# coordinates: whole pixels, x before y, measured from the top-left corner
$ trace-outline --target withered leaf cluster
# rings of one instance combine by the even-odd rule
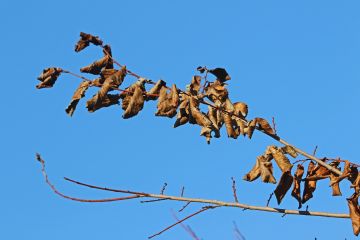
[[[52,68],[48,68],[44,69],[40,76],[37,79],[42,82],[40,83],[35,87],[38,89],[45,88],[49,88],[53,87],[53,86],[60,75],[63,71],[61,68],[50,67]]]
[[[102,45],[103,43],[103,41],[97,36],[93,36],[93,35],[82,32],[80,32],[80,36],[81,38],[77,43],[75,46],[75,51],[78,52],[79,52],[89,46],[90,42],[91,43],[95,45]]]

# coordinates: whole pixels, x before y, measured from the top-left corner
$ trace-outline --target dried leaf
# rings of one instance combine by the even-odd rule
[[[105,56],[109,56],[110,58],[107,65],[104,67],[107,69],[111,69],[115,68],[113,66],[112,51],[110,45],[105,45],[103,48],[103,52]]]
[[[330,179],[331,183],[330,185],[332,188],[332,196],[342,196],[342,194],[339,186],[339,182],[336,182],[336,181],[339,177],[332,173],[330,175]]]
[[[241,102],[237,102],[233,104],[234,110],[233,114],[237,115],[235,116],[240,116],[244,118],[247,116],[248,112],[248,107],[246,103]]]
[[[310,180],[306,179],[305,182],[305,186],[302,199],[302,204],[303,204],[307,201],[313,197],[313,193],[316,189],[316,183],[317,181]],[[310,175],[314,174],[315,165],[311,160],[308,166],[307,173],[307,177],[312,176]]]
[[[228,92],[225,86],[225,84],[218,81],[213,82],[215,83],[209,83],[205,88],[205,96],[213,102],[216,103],[220,103],[219,105],[224,102],[228,97]]]
[[[207,127],[212,128],[212,123],[206,114],[202,113],[199,108],[199,100],[195,97],[191,96],[193,97],[190,97],[190,113],[191,117],[195,120],[195,123],[203,127]]]
[[[166,87],[166,82],[165,82],[162,80],[158,80],[156,84],[147,92],[147,95],[146,100],[148,101],[150,100],[154,100],[158,99],[158,96],[155,95],[159,95],[160,91],[163,87]]]
[[[277,203],[280,204],[282,200],[291,186],[293,182],[293,178],[290,171],[286,171],[288,172],[283,172],[279,182],[274,192],[275,195],[277,200]]]
[[[96,75],[100,74],[102,69],[104,68],[107,69],[111,69],[112,63],[112,61],[108,54],[104,56],[104,57],[99,60],[94,62],[91,64],[80,69],[81,72],[86,73],[90,73]]]
[[[253,181],[257,179],[260,175],[261,174],[260,167],[260,161],[259,157],[258,157],[254,166],[243,178],[243,180],[249,181]]]
[[[257,157],[257,158],[255,166],[250,170],[250,172],[246,174],[243,178],[244,180],[249,181],[253,181],[256,179],[260,176],[261,176],[263,182],[268,183],[276,183],[276,179],[274,178],[273,173],[272,163],[267,158],[263,156],[262,156]]]
[[[42,82],[40,83],[36,86],[37,89],[46,88],[52,88],[55,83],[57,79],[63,71],[61,68],[57,68],[53,67],[52,68],[48,68],[44,69],[41,75],[37,78],[37,79]]]
[[[301,200],[301,181],[304,171],[304,167],[300,164],[298,164],[297,167],[297,169],[294,175],[294,180],[293,189],[291,195],[297,200],[299,204],[298,208],[300,209],[302,205]]]
[[[224,82],[230,80],[231,78],[227,72],[224,68],[214,68],[216,69],[211,69],[207,71],[210,73],[211,73],[217,77],[217,80],[221,81],[219,82]]]
[[[295,158],[299,155],[298,154],[295,149],[291,146],[290,145],[286,145],[282,147],[281,146],[281,151],[286,154],[288,154],[292,157]]]
[[[272,154],[277,164],[283,173],[291,171],[292,165],[289,160],[282,151],[283,150],[279,149],[275,146],[269,146],[267,150],[268,151]]]
[[[78,52],[79,52],[87,47],[91,43],[95,45],[102,45],[103,43],[98,36],[93,36],[93,35],[82,32],[80,32],[80,36],[81,38],[77,43],[75,46],[75,51]]]
[[[118,70],[109,68],[103,68],[100,73],[101,78],[104,79],[108,78],[109,77],[117,72],[118,72]],[[123,72],[120,73],[123,74],[127,75],[126,74],[126,70],[125,73]]]
[[[201,76],[198,76],[196,75],[192,77],[192,80],[190,86],[190,93],[193,95],[197,95],[201,87]]]
[[[139,85],[135,85],[133,92],[134,90],[134,92],[130,99],[130,101],[123,115],[121,116],[125,119],[131,118],[132,117],[136,115],[142,110],[144,103],[145,100],[143,96],[144,91],[143,90]]]
[[[352,222],[353,232],[357,237],[360,231],[360,209],[358,203],[358,199],[359,195],[358,193],[354,193],[351,197],[347,199],[348,203],[350,217]]]
[[[108,107],[119,103],[120,96],[117,94],[107,94],[103,96],[100,98],[98,93],[94,95],[93,98],[88,101],[87,102],[86,106],[89,112],[94,112],[99,109],[104,107]]]
[[[173,84],[173,85],[170,92],[168,94],[166,87],[163,86],[160,91],[160,93],[157,106],[157,112],[154,114],[157,116],[163,116],[171,118],[175,116],[177,112],[177,109],[179,105],[179,97],[177,88],[175,84]]]
[[[177,119],[175,123],[174,124],[174,128],[175,128],[182,125],[187,123],[189,120],[189,105],[190,103],[189,96],[183,93],[181,93],[180,96],[180,101],[179,110],[177,115]]]
[[[83,81],[79,86],[75,92],[68,107],[67,106],[66,110],[65,110],[68,115],[72,116],[75,110],[77,105],[81,98],[83,98],[85,95],[86,90],[88,89],[91,84],[91,82],[89,81]]]

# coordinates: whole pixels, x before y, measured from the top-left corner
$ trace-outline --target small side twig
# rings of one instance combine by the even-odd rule
[[[160,201],[169,200],[169,198],[165,198],[161,199],[157,199],[147,200],[140,201],[140,203],[147,203],[156,202]]]
[[[189,233],[189,234],[192,238],[196,240],[200,240],[200,239],[196,234],[191,228],[189,225],[186,225],[182,223],[180,223],[181,227],[188,233]],[[179,220],[174,212],[172,212],[173,216],[174,217],[176,221],[180,221]]]
[[[177,211],[180,212],[181,212],[192,202],[191,201],[187,202],[180,210]]]
[[[268,207],[274,193],[272,192],[269,196],[269,198],[268,198],[266,206]]]
[[[181,192],[180,196],[183,197],[185,188],[184,185],[181,190]]]
[[[204,207],[198,211],[192,214],[191,214],[184,218],[169,226],[160,231],[159,232],[152,235],[147,238],[150,239],[162,234],[163,233],[168,230],[177,225],[185,221],[190,218],[195,216],[201,213],[210,209],[213,209],[221,206],[206,206]]]
[[[237,196],[236,183],[234,178],[232,177],[231,176],[232,183],[232,187],[234,199],[234,200],[237,204],[239,202]]]
[[[163,195],[164,195],[164,192],[167,186],[167,183],[165,182],[161,190],[160,194]]]
[[[313,156],[315,156],[318,148],[318,145],[316,145],[314,151],[313,152]]]

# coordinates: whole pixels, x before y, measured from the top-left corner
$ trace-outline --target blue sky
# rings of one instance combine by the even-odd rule
[[[62,181],[63,175],[93,184],[158,193],[165,181],[169,184],[165,193],[177,195],[183,185],[187,196],[232,201],[231,176],[237,180],[239,201],[247,204],[264,205],[275,186],[258,182],[249,183],[240,180],[267,146],[277,143],[260,133],[255,133],[252,140],[244,139],[233,140],[226,137],[215,139],[208,146],[199,134],[200,129],[195,126],[172,127],[174,120],[154,117],[156,103],[148,103],[139,115],[129,120],[121,119],[122,110],[116,106],[88,114],[82,100],[72,119],[64,112],[79,81],[71,76],[62,76],[52,89],[35,90],[36,78],[45,67],[57,66],[78,72],[80,68],[101,57],[101,50],[92,46],[78,54],[72,51],[80,31],[92,33],[99,36],[112,47],[114,57],[136,73],[154,80],[163,79],[182,88],[190,82],[197,66],[225,67],[233,78],[228,82],[231,100],[246,102],[249,106],[249,119],[256,117],[275,118],[279,135],[309,153],[318,145],[318,156],[339,157],[358,163],[359,110],[360,18],[358,1],[112,1],[8,1],[4,0],[0,10],[1,31],[2,105],[1,129],[2,163],[1,185],[3,192],[1,199],[0,239],[144,239],[174,222],[172,211],[181,208],[182,203],[164,202],[141,204],[136,200],[125,202],[90,204],[68,201],[53,194],[43,180],[38,163],[34,159],[35,152],[40,152],[47,162],[47,169],[51,179],[63,192],[77,197],[92,198],[110,197],[114,195],[75,186]],[[233,220],[237,223],[240,231],[248,239],[353,239],[350,220],[291,216],[282,217],[276,214],[221,208],[200,215],[186,222],[203,240],[234,239]],[[334,198],[326,180],[320,183],[314,198],[308,202],[309,210],[347,212],[346,197],[351,194],[348,182],[342,185],[343,197]],[[157,239],[192,239],[180,226],[161,235]],[[296,209],[298,203],[288,195],[280,207]],[[192,204],[179,218],[198,210],[202,205]],[[270,206],[278,206],[273,198]]]

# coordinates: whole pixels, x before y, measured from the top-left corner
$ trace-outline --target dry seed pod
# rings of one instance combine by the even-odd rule
[[[300,209],[302,205],[301,200],[301,180],[304,172],[304,168],[300,163],[299,165],[298,163],[296,172],[295,172],[293,180],[294,180],[293,189],[291,195],[297,200],[299,204],[298,208]]]
[[[52,68],[48,68],[44,69],[41,75],[37,78],[37,79],[42,82],[40,83],[36,86],[37,89],[46,88],[52,88],[55,83],[57,79],[63,71],[61,68],[57,68],[53,67]]]
[[[97,36],[93,36],[93,35],[82,32],[80,32],[80,36],[81,38],[77,43],[75,46],[75,51],[78,52],[79,52],[87,47],[91,43],[95,45],[102,45],[103,43],[101,39]]]
[[[348,203],[349,210],[350,216],[352,222],[353,232],[357,237],[360,231],[360,211],[358,203],[358,199],[359,195],[360,194],[354,193],[351,197],[347,199]]]
[[[72,97],[71,101],[69,105],[66,109],[66,113],[70,116],[72,116],[75,110],[77,105],[81,98],[83,98],[85,95],[86,90],[88,89],[91,83],[90,81],[83,81],[77,89]]]
[[[277,202],[279,205],[287,192],[291,187],[293,182],[293,178],[290,171],[286,171],[288,172],[283,172],[279,182],[274,192],[275,195],[277,200]]]

